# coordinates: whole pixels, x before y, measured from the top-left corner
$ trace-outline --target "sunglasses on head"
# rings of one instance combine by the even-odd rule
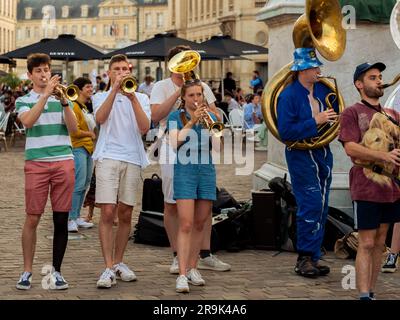
[[[199,79],[189,79],[191,80],[187,80],[184,82],[184,86],[189,86],[197,84],[200,84],[201,82],[201,80]]]

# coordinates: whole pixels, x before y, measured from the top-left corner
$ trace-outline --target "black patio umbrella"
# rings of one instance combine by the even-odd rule
[[[218,36],[213,36],[208,40],[201,43],[203,45],[205,45],[219,49],[227,53],[228,55],[233,56],[253,55],[258,54],[268,54],[268,49],[264,47],[245,42],[233,39],[228,35],[216,35]],[[222,94],[224,93],[223,78],[224,75],[222,73],[221,78],[221,82]],[[224,58],[221,58],[221,68],[223,73],[224,67]]]
[[[13,61],[9,58],[5,56],[1,55],[0,56],[0,64],[11,64],[12,62]]]
[[[6,57],[25,59],[30,53],[46,53],[54,60],[64,60],[70,61],[85,60],[98,59],[103,57],[103,53],[95,49],[86,42],[79,40],[72,34],[61,34],[55,39],[51,39],[45,38],[36,43],[26,46],[4,54]]]
[[[150,59],[160,61],[164,61],[168,54],[170,49],[179,45],[186,45],[191,47],[191,49],[198,51],[203,59],[219,59],[222,57],[229,57],[230,55],[219,49],[214,47],[201,44],[178,37],[171,33],[163,33],[161,34],[156,34],[154,37],[124,48],[116,50],[104,55],[104,58],[110,58],[114,55],[119,54],[125,54],[128,58],[143,59]]]
[[[54,60],[62,60],[66,62],[66,69],[68,72],[68,61],[73,61],[99,59],[103,57],[103,53],[97,50],[91,45],[78,39],[72,34],[61,34],[55,39],[43,39],[36,43],[15,50],[4,54],[6,56],[12,58],[19,58],[23,59],[27,58],[30,53],[44,53],[49,55]]]

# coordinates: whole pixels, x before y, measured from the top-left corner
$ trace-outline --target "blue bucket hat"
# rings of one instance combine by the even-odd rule
[[[294,60],[293,64],[291,68],[291,71],[300,71],[321,66],[322,62],[318,59],[315,50],[315,48],[296,48],[294,52]]]

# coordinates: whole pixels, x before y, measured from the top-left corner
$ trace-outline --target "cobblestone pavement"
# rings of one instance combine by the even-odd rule
[[[1,181],[0,204],[0,258],[0,299],[133,299],[137,300],[172,299],[206,300],[211,299],[302,299],[357,299],[357,290],[346,290],[342,288],[342,280],[344,276],[341,269],[346,265],[354,266],[353,260],[339,260],[331,252],[325,257],[326,261],[331,267],[331,275],[315,279],[305,279],[294,274],[293,268],[296,258],[296,254],[285,252],[275,256],[275,251],[247,250],[233,253],[222,251],[218,252],[218,257],[232,265],[232,271],[226,272],[201,271],[208,284],[203,287],[192,287],[190,294],[176,294],[175,289],[175,276],[168,273],[171,260],[171,254],[168,248],[128,243],[125,261],[137,273],[138,281],[131,283],[118,282],[117,286],[107,290],[96,289],[96,282],[103,267],[103,263],[98,236],[98,226],[99,210],[95,211],[95,228],[82,232],[84,239],[70,239],[64,261],[62,271],[70,286],[69,290],[54,292],[43,289],[41,284],[42,278],[40,271],[44,265],[51,264],[52,232],[51,207],[47,208],[38,229],[32,289],[28,291],[19,291],[14,288],[23,266],[21,243],[21,230],[25,215],[24,208],[23,141],[17,141],[17,145],[8,152],[0,151],[0,177]],[[235,176],[235,165],[218,165],[218,186],[225,187],[238,200],[249,200],[252,187],[252,176]],[[379,299],[399,299],[400,272],[392,274],[381,274],[376,291]],[[254,165],[256,171],[266,160],[266,152],[256,151]],[[151,166],[143,173],[143,178],[150,177],[153,172],[159,172],[158,166]],[[137,219],[140,205],[140,201],[134,211],[133,226]]]

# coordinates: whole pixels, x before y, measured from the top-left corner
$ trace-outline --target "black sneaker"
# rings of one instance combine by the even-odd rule
[[[313,262],[315,267],[319,270],[319,274],[320,276],[324,276],[330,273],[330,268],[327,266],[319,264],[319,262]]]
[[[386,273],[394,273],[397,269],[397,262],[398,254],[390,253],[389,253],[386,260],[385,264],[382,266],[381,271],[381,272]]]
[[[31,272],[27,272],[25,271],[21,276],[16,286],[17,289],[22,290],[28,290],[31,288],[32,274]]]
[[[306,277],[312,277],[310,278],[316,277],[320,275],[320,271],[315,267],[313,262],[310,256],[302,256],[298,258],[295,268],[295,272],[300,275]]]

